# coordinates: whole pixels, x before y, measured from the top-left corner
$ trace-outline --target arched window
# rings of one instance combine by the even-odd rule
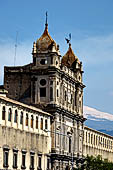
[[[11,108],[9,108],[8,113],[8,121],[12,122],[11,121],[12,112]]]
[[[48,121],[49,120],[45,119],[45,129],[48,129]]]
[[[5,106],[3,106],[2,111],[2,120],[5,120]]]
[[[28,126],[28,114],[26,114],[26,126]]]
[[[36,117],[36,129],[38,129],[38,117]]]
[[[20,119],[20,124],[23,124],[23,112],[21,110]]]
[[[15,110],[14,121],[16,124],[17,122],[17,110]]]
[[[41,118],[41,120],[40,129],[43,130],[43,118]]]
[[[33,115],[31,115],[31,128],[33,128]]]

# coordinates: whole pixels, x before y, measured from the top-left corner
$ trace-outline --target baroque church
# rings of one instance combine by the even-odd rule
[[[109,157],[112,158],[112,142],[113,138],[100,132],[97,132],[89,128],[84,126],[84,121],[86,120],[83,116],[83,90],[85,86],[83,83],[83,72],[82,63],[74,53],[70,41],[68,40],[69,47],[65,55],[62,57],[59,50],[59,45],[53,40],[48,31],[48,24],[46,18],[45,28],[43,33],[40,38],[33,43],[32,56],[32,63],[22,66],[8,67],[4,67],[4,86],[0,86],[0,140],[0,168],[2,169],[6,168],[13,169],[27,169],[50,170],[48,169],[56,170],[65,170],[72,169],[81,165],[84,163],[84,156],[89,155],[106,154],[105,159],[111,153]],[[109,141],[109,147],[103,145],[99,146],[104,137],[106,138],[106,142]],[[96,138],[96,136],[100,136],[100,139]],[[88,134],[93,134],[92,137]],[[99,152],[103,150],[103,152]]]

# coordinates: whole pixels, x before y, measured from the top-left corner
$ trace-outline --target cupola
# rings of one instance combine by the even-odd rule
[[[61,62],[62,66],[68,66],[66,67],[71,68],[74,62],[77,61],[79,64],[80,62],[78,58],[74,53],[72,49],[71,45],[69,42],[69,47],[67,52],[66,53],[62,58]]]

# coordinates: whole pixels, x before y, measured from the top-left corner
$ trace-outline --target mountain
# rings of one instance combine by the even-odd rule
[[[99,110],[86,106],[83,107],[84,117],[88,119],[85,121],[85,125],[89,127],[94,129],[102,131],[101,130],[107,131],[105,132],[107,133],[111,133],[108,131],[112,131],[113,129],[113,115],[109,113],[99,111]]]

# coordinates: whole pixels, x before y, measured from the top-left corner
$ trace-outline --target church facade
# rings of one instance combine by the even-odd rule
[[[61,57],[59,47],[49,34],[47,21],[46,20],[45,28],[43,33],[40,38],[33,43],[32,56],[32,63],[24,66],[8,67],[4,67],[4,88],[1,88],[0,95],[0,110],[1,114],[0,121],[0,142],[0,168],[19,169],[27,169],[50,170],[48,169],[57,170],[68,170],[78,166],[84,162],[84,156],[85,156],[94,152],[88,152],[88,148],[89,144],[83,139],[86,139],[85,135],[88,130],[84,125],[85,118],[83,116],[83,90],[85,86],[83,83],[83,74],[82,63],[74,53],[71,46],[70,40],[68,40],[69,47],[65,55]]]
[[[18,101],[41,109],[47,112],[52,115],[51,126],[51,131],[50,129],[51,137],[51,165],[53,169],[67,169],[70,165],[74,166],[74,161],[76,165],[76,161],[81,162],[83,157],[83,124],[84,120],[83,115],[83,90],[84,86],[82,80],[82,76],[83,72],[82,67],[82,63],[74,53],[72,49],[70,42],[69,47],[67,53],[61,58],[59,47],[49,34],[48,29],[48,23],[45,24],[45,29],[41,37],[37,41],[33,43],[33,48],[32,52],[33,62],[25,66],[19,67],[5,67],[4,72],[4,87],[8,92],[7,97]]]

